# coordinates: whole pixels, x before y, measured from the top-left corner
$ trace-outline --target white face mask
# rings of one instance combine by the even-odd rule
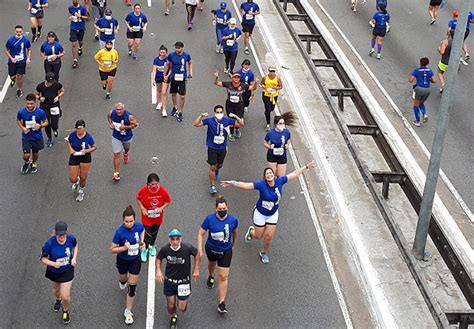
[[[216,113],[215,115],[216,119],[220,121],[220,119],[221,121],[224,115],[223,113]]]
[[[112,16],[110,16],[106,15],[105,18],[107,20],[111,20],[112,18]]]
[[[276,127],[278,130],[283,131],[285,128],[285,124],[277,124]]]

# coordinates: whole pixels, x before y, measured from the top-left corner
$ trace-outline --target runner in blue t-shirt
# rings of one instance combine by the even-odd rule
[[[116,261],[116,265],[119,275],[119,286],[122,291],[128,286],[128,293],[126,299],[126,307],[124,312],[125,322],[128,326],[134,322],[132,310],[136,292],[136,287],[139,280],[139,275],[141,268],[140,250],[145,248],[144,238],[145,232],[143,224],[135,221],[136,215],[130,204],[124,211],[122,215],[123,223],[120,227],[116,229],[111,245],[110,249],[112,253],[117,254]]]
[[[375,44],[377,41],[377,53],[376,58],[379,59],[381,58],[381,52],[382,48],[383,40],[387,32],[388,24],[390,20],[390,16],[386,9],[384,9],[375,13],[370,21],[371,25],[375,28],[373,28],[371,43],[371,49],[369,52],[369,56],[375,53]]]
[[[68,150],[70,155],[69,160],[69,179],[72,184],[72,190],[77,193],[76,201],[80,202],[83,201],[84,195],[84,189],[86,185],[88,175],[92,162],[91,153],[97,149],[93,137],[86,131],[84,120],[77,120],[75,124],[75,130],[66,138]]]
[[[211,10],[212,16],[212,22],[216,27],[216,38],[217,42],[216,49],[216,53],[223,53],[222,42],[223,31],[228,25],[229,20],[232,16],[231,12],[227,8],[226,2],[221,2],[219,9]]]
[[[112,135],[112,149],[114,154],[113,161],[114,171],[112,179],[118,182],[121,178],[119,173],[120,163],[120,156],[123,150],[123,161],[126,165],[129,161],[129,154],[130,147],[133,137],[132,129],[136,128],[138,124],[133,114],[125,109],[124,103],[118,102],[112,110],[108,114],[109,128],[113,130]]]
[[[429,64],[429,60],[426,56],[420,59],[420,67],[413,70],[409,78],[409,80],[412,84],[415,83],[413,86],[413,108],[415,116],[415,120],[413,124],[418,127],[421,126],[420,117],[420,110],[423,116],[423,121],[425,124],[428,120],[428,117],[426,113],[426,108],[424,104],[428,98],[430,94],[430,84],[436,82],[433,71],[426,66]]]
[[[25,174],[29,172],[36,173],[38,169],[37,164],[39,153],[44,147],[42,128],[46,127],[49,123],[46,114],[43,110],[36,106],[36,94],[28,94],[26,98],[26,106],[18,111],[16,121],[17,125],[22,131],[22,144],[24,165],[21,168],[21,173]],[[32,161],[30,164],[30,152],[32,155]]]
[[[8,74],[11,80],[10,87],[12,87],[17,83],[17,90],[16,94],[19,99],[23,94],[22,90],[24,79],[24,75],[26,72],[26,65],[30,65],[31,51],[31,42],[24,36],[23,27],[20,25],[15,25],[15,35],[10,37],[5,44],[4,51],[8,57]]]
[[[138,58],[137,54],[141,46],[143,36],[146,31],[148,22],[147,17],[141,12],[141,8],[140,4],[135,4],[132,12],[127,15],[125,19],[127,27],[127,33],[126,33],[128,48],[128,55],[134,57],[132,58],[136,60]]]
[[[59,81],[59,75],[62,63],[61,58],[65,56],[65,51],[56,34],[51,30],[47,35],[47,40],[41,45],[40,52],[41,56],[44,61],[44,65],[45,75],[49,72],[55,73],[54,74],[56,81]]]
[[[68,11],[70,23],[70,39],[72,49],[73,63],[73,68],[77,68],[78,64],[77,55],[81,56],[83,52],[82,45],[83,47],[83,40],[86,28],[85,23],[89,18],[86,8],[80,5],[78,0],[72,0],[72,5],[68,7]]]
[[[112,41],[112,45],[115,46],[115,34],[119,34],[119,24],[117,20],[112,16],[112,9],[106,9],[104,17],[99,18],[95,24],[95,29],[97,33],[99,33],[98,39],[100,40],[100,49],[104,49],[106,41]]]
[[[76,238],[72,235],[67,233],[67,224],[61,220],[55,224],[54,236],[48,239],[42,248],[41,261],[47,267],[45,276],[52,281],[53,293],[56,299],[53,309],[56,313],[62,308],[63,312],[62,317],[64,325],[71,321],[69,312],[71,289],[74,276],[74,270],[77,263],[78,248]]]
[[[251,182],[241,182],[233,180],[229,181],[222,181],[220,186],[225,187],[234,186],[246,190],[258,190],[260,195],[253,213],[253,219],[254,225],[249,227],[245,236],[245,241],[250,242],[253,238],[258,239],[264,238],[263,245],[259,254],[263,263],[269,263],[269,259],[267,252],[272,242],[275,233],[279,215],[278,210],[282,195],[282,186],[288,182],[295,179],[306,170],[315,167],[315,161],[313,160],[304,166],[297,169],[285,176],[280,177],[276,177],[275,172],[270,168],[265,168],[263,180]]]
[[[471,60],[470,59],[470,55],[469,54],[466,40],[470,33],[470,24],[474,22],[474,13],[470,12],[469,10],[466,28],[464,36],[464,40],[462,48],[463,51],[465,56],[464,60],[461,56],[460,62],[464,65],[468,65],[467,61]],[[447,34],[449,35],[451,31],[453,31],[456,29],[459,13],[456,9],[452,14],[453,19],[451,19],[448,23],[448,29]]]
[[[30,12],[30,16],[32,36],[32,42],[34,42],[41,37],[41,33],[43,20],[44,16],[44,9],[48,7],[48,0],[29,0],[28,12]]]
[[[210,166],[208,174],[210,182],[210,193],[213,194],[217,192],[217,190],[215,182],[218,176],[220,167],[222,168],[227,151],[228,137],[230,133],[230,126],[234,126],[238,122],[240,126],[244,126],[244,120],[233,113],[230,113],[228,118],[224,116],[224,109],[222,105],[216,105],[214,108],[214,117],[209,117],[209,113],[200,113],[194,122],[194,126],[197,127],[207,126],[207,131],[206,144],[208,148],[208,159],[207,161]]]
[[[223,36],[222,37],[223,49],[225,57],[225,66],[224,73],[231,75],[234,71],[235,63],[238,53],[238,43],[240,39],[242,33],[240,29],[235,26],[237,22],[235,18],[231,18],[229,21],[229,26],[222,31]]]
[[[251,87],[243,93],[242,97],[243,99],[244,113],[248,113],[248,109],[250,102],[254,98],[253,91],[253,87],[256,83],[255,78],[255,76],[253,72],[250,68],[251,63],[250,60],[246,59],[242,62],[240,69],[235,72],[236,73],[240,74],[241,83],[247,84]]]
[[[274,121],[275,128],[268,131],[264,139],[263,145],[267,150],[267,155],[268,167],[272,169],[275,172],[277,177],[281,177],[286,174],[287,160],[287,150],[291,143],[291,133],[285,126],[293,126],[297,119],[294,112],[286,112],[279,116],[275,116]]]
[[[249,40],[252,34],[256,21],[255,16],[260,14],[260,9],[257,3],[252,0],[248,0],[240,5],[240,11],[242,15],[242,32],[244,32],[244,36],[245,54],[249,55]]]
[[[167,101],[167,96],[169,83],[165,81],[165,67],[168,60],[168,49],[162,44],[159,49],[159,55],[155,58],[153,62],[152,75],[154,78],[153,84],[156,88],[157,98],[157,103],[156,110],[162,110],[162,117],[167,117],[166,105]]]
[[[193,68],[193,64],[191,60],[191,56],[186,52],[184,50],[184,43],[179,41],[174,44],[175,52],[168,54],[168,60],[165,66],[165,75],[164,82],[170,83],[170,91],[172,98],[173,110],[172,108],[171,116],[176,116],[178,122],[183,122],[183,111],[185,102],[186,88],[186,80],[192,78]],[[180,103],[177,109],[177,94],[180,94]]]
[[[208,232],[208,237],[205,246],[205,250],[208,261],[208,272],[207,287],[211,290],[214,286],[215,281],[214,276],[217,265],[218,283],[218,312],[222,314],[228,313],[225,303],[228,287],[228,278],[232,257],[232,250],[237,240],[237,235],[238,221],[236,217],[228,213],[228,204],[226,200],[223,196],[216,197],[216,208],[214,213],[207,216],[199,229],[197,242],[198,256],[196,259],[197,264],[196,267],[198,269],[204,253],[202,248],[204,235]]]

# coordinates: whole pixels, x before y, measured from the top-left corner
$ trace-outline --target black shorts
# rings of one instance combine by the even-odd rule
[[[269,150],[267,153],[267,160],[269,163],[286,164],[287,162],[287,155],[279,156],[274,155],[272,150]]]
[[[30,12],[30,17],[38,19],[43,19],[44,17],[44,11],[42,11],[35,14],[31,13]]]
[[[165,278],[163,286],[164,290],[164,295],[168,297],[173,296],[177,296],[178,300],[187,300],[190,296],[190,294],[186,296],[179,296],[178,293],[178,285],[170,283]],[[191,289],[191,283],[189,283],[190,287]]]
[[[38,151],[43,149],[44,147],[44,142],[42,137],[41,139],[35,140],[22,140],[22,145],[23,153],[30,153],[31,151],[34,153],[38,153]]]
[[[239,117],[240,118],[244,118],[244,109],[243,102],[235,103],[234,103],[228,100],[226,100],[226,105],[225,103],[227,116],[229,116],[229,114],[233,113]]]
[[[162,83],[165,81],[162,79],[157,79],[155,76],[155,83],[158,84]]]
[[[119,274],[123,275],[128,273],[134,275],[139,275],[141,268],[141,260],[140,256],[139,256],[132,260],[127,260],[123,259],[117,255],[116,260],[116,266],[118,270]]]
[[[232,258],[232,248],[228,250],[221,252],[212,251],[208,246],[206,243],[205,248],[206,253],[208,260],[208,261],[213,262],[217,261],[217,264],[219,267],[228,268],[230,267]]]
[[[385,37],[386,33],[386,27],[375,27],[373,30],[372,35],[375,36],[381,37]]]
[[[62,273],[57,273],[53,272],[48,269],[46,270],[45,277],[56,283],[64,283],[72,281],[74,277],[74,267],[70,266],[72,267],[67,271]]]
[[[82,42],[84,37],[85,30],[70,30],[70,42],[78,42],[76,41]]]
[[[179,81],[171,80],[170,87],[170,93],[173,94],[180,93],[178,94],[183,96],[186,95],[186,82],[184,81]]]
[[[431,0],[429,5],[432,6],[440,6],[442,2],[442,0]]]
[[[208,148],[208,159],[207,161],[209,165],[218,165],[222,166],[224,162],[224,160],[226,156],[227,151],[225,150],[218,150],[210,148]]]
[[[12,77],[16,75],[24,75],[26,71],[26,63],[10,63],[9,61],[8,66],[8,73],[10,77]]]
[[[242,23],[242,32],[247,33],[249,33],[249,35],[252,35],[254,27],[255,27],[255,24],[248,24]]]
[[[79,166],[81,162],[82,163],[91,163],[92,159],[91,158],[91,154],[89,153],[86,154],[81,156],[78,156],[70,155],[69,161],[69,165],[72,166]]]
[[[116,68],[109,72],[106,72],[99,70],[100,79],[101,81],[105,81],[109,78],[107,77],[115,77],[117,70],[117,68]]]
[[[466,40],[470,33],[470,29],[466,29],[464,37],[464,40]]]
[[[141,31],[135,32],[131,31],[127,31],[126,35],[127,39],[142,39],[143,37],[143,32]]]

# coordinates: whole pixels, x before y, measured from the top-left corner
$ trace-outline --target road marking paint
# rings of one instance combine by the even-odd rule
[[[316,230],[327,268],[331,278],[333,285],[347,328],[353,328],[348,309],[343,296],[329,253],[316,212],[312,203],[306,183],[303,176],[299,176],[299,181],[304,194],[305,198],[314,226]],[[298,95],[298,97],[289,97],[293,100],[295,100],[297,104],[296,108],[300,110],[299,112],[304,116],[303,124],[307,126],[307,131],[313,133],[312,139],[317,150],[316,154],[325,155],[321,142],[309,125],[310,119],[306,110],[302,111],[305,107],[298,94],[297,89],[291,78],[287,79],[284,75],[282,78],[287,80],[292,92],[293,96]],[[262,29],[264,38],[268,38],[267,49],[271,49],[273,54],[277,59],[279,66],[285,66],[279,55],[279,50],[273,48],[276,44],[270,36],[269,29],[261,15],[258,15],[259,25]],[[337,185],[337,191],[336,195],[341,196],[340,188],[331,167],[323,155],[319,159],[319,163],[322,163],[321,168],[325,169],[327,175],[333,178],[325,181]],[[264,76],[264,70],[255,50],[252,40],[249,40],[249,44],[257,64],[260,74]],[[299,168],[299,164],[292,146],[290,143],[289,151],[295,168]],[[239,8],[234,0],[233,5],[236,12],[240,19],[242,19]],[[350,219],[350,214],[346,207],[341,207],[346,211],[345,215]],[[345,205],[345,200],[340,200],[338,205]],[[280,114],[277,104],[275,109],[275,113]],[[378,277],[374,276],[375,280]]]
[[[8,75],[1,91],[0,92],[0,103],[2,103],[5,97],[10,84],[11,80],[9,76]]]
[[[151,0],[147,0],[148,7],[151,7],[152,5]]]
[[[155,87],[153,83],[154,81],[153,73],[151,73],[151,88],[152,100],[152,104],[156,104],[157,102],[157,96],[156,85]]]
[[[147,292],[147,301],[146,324],[146,329],[153,329],[154,325],[154,320],[155,298],[155,276],[156,260],[156,256],[149,256],[148,265],[148,269]]]

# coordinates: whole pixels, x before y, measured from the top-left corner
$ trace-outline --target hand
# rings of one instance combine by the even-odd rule
[[[237,115],[233,113],[231,113],[227,116],[230,118],[237,118]]]
[[[270,149],[274,149],[275,147],[274,143],[273,145],[272,143],[270,146]]]
[[[214,25],[216,25],[216,20],[214,18],[212,21],[213,26]]]
[[[221,187],[225,187],[223,188],[227,187],[232,186],[231,181],[221,181]]]
[[[44,102],[45,101],[45,97],[41,97],[39,98],[40,102]]]
[[[285,149],[287,149],[289,148],[289,144],[285,144],[284,148],[285,146]]]
[[[15,58],[14,58],[10,61],[12,61],[12,63],[16,64],[16,62],[17,62]]]
[[[145,242],[141,243],[140,242],[139,247],[141,251],[145,250],[145,243],[143,243]]]
[[[29,128],[23,127],[22,126],[22,130],[24,134],[28,134],[30,130]]]
[[[218,70],[215,70],[214,75],[215,78],[218,78],[219,75]]]
[[[40,8],[42,6],[38,3],[36,3],[35,6],[36,8]]]
[[[187,79],[190,80],[193,78],[192,75],[193,74],[188,74]]]
[[[202,113],[201,112],[201,117],[207,117],[210,115],[206,112]]]
[[[35,125],[35,130],[40,130],[42,127],[42,125],[37,123]]]
[[[159,213],[160,214],[161,214],[163,210],[161,209],[163,208],[157,207],[155,210],[155,212]]]
[[[52,55],[51,60],[51,61],[55,61],[57,59],[57,55]]]
[[[74,268],[77,264],[77,262],[75,258],[72,258],[71,260],[71,264]]]
[[[164,279],[163,275],[161,271],[162,270],[158,270],[156,274],[156,281],[160,283],[163,283]]]
[[[59,262],[54,262],[54,263],[53,267],[58,268],[62,267],[61,266],[61,263]]]
[[[147,216],[148,216],[148,210],[144,208],[141,209],[142,215]]]
[[[127,128],[124,127],[126,126],[122,124],[119,129],[122,131],[123,131]]]
[[[109,128],[114,130],[115,128],[115,126],[111,123],[109,123]]]
[[[308,169],[315,168],[316,164],[315,160],[314,160],[310,161],[310,162],[306,164],[306,168]]]
[[[126,249],[127,251],[130,247],[130,244],[127,240],[124,245],[124,246]]]
[[[199,278],[200,274],[199,268],[198,268],[194,270],[192,274],[192,275],[194,282],[197,282],[198,278]]]
[[[30,58],[27,58],[26,63],[27,64],[29,65],[31,62]]]
[[[146,32],[146,27],[142,27],[142,31],[145,32]]]
[[[56,103],[59,102],[60,98],[61,97],[57,96],[54,98],[54,102]]]
[[[164,76],[163,82],[166,83],[168,83],[169,75],[168,76]]]

